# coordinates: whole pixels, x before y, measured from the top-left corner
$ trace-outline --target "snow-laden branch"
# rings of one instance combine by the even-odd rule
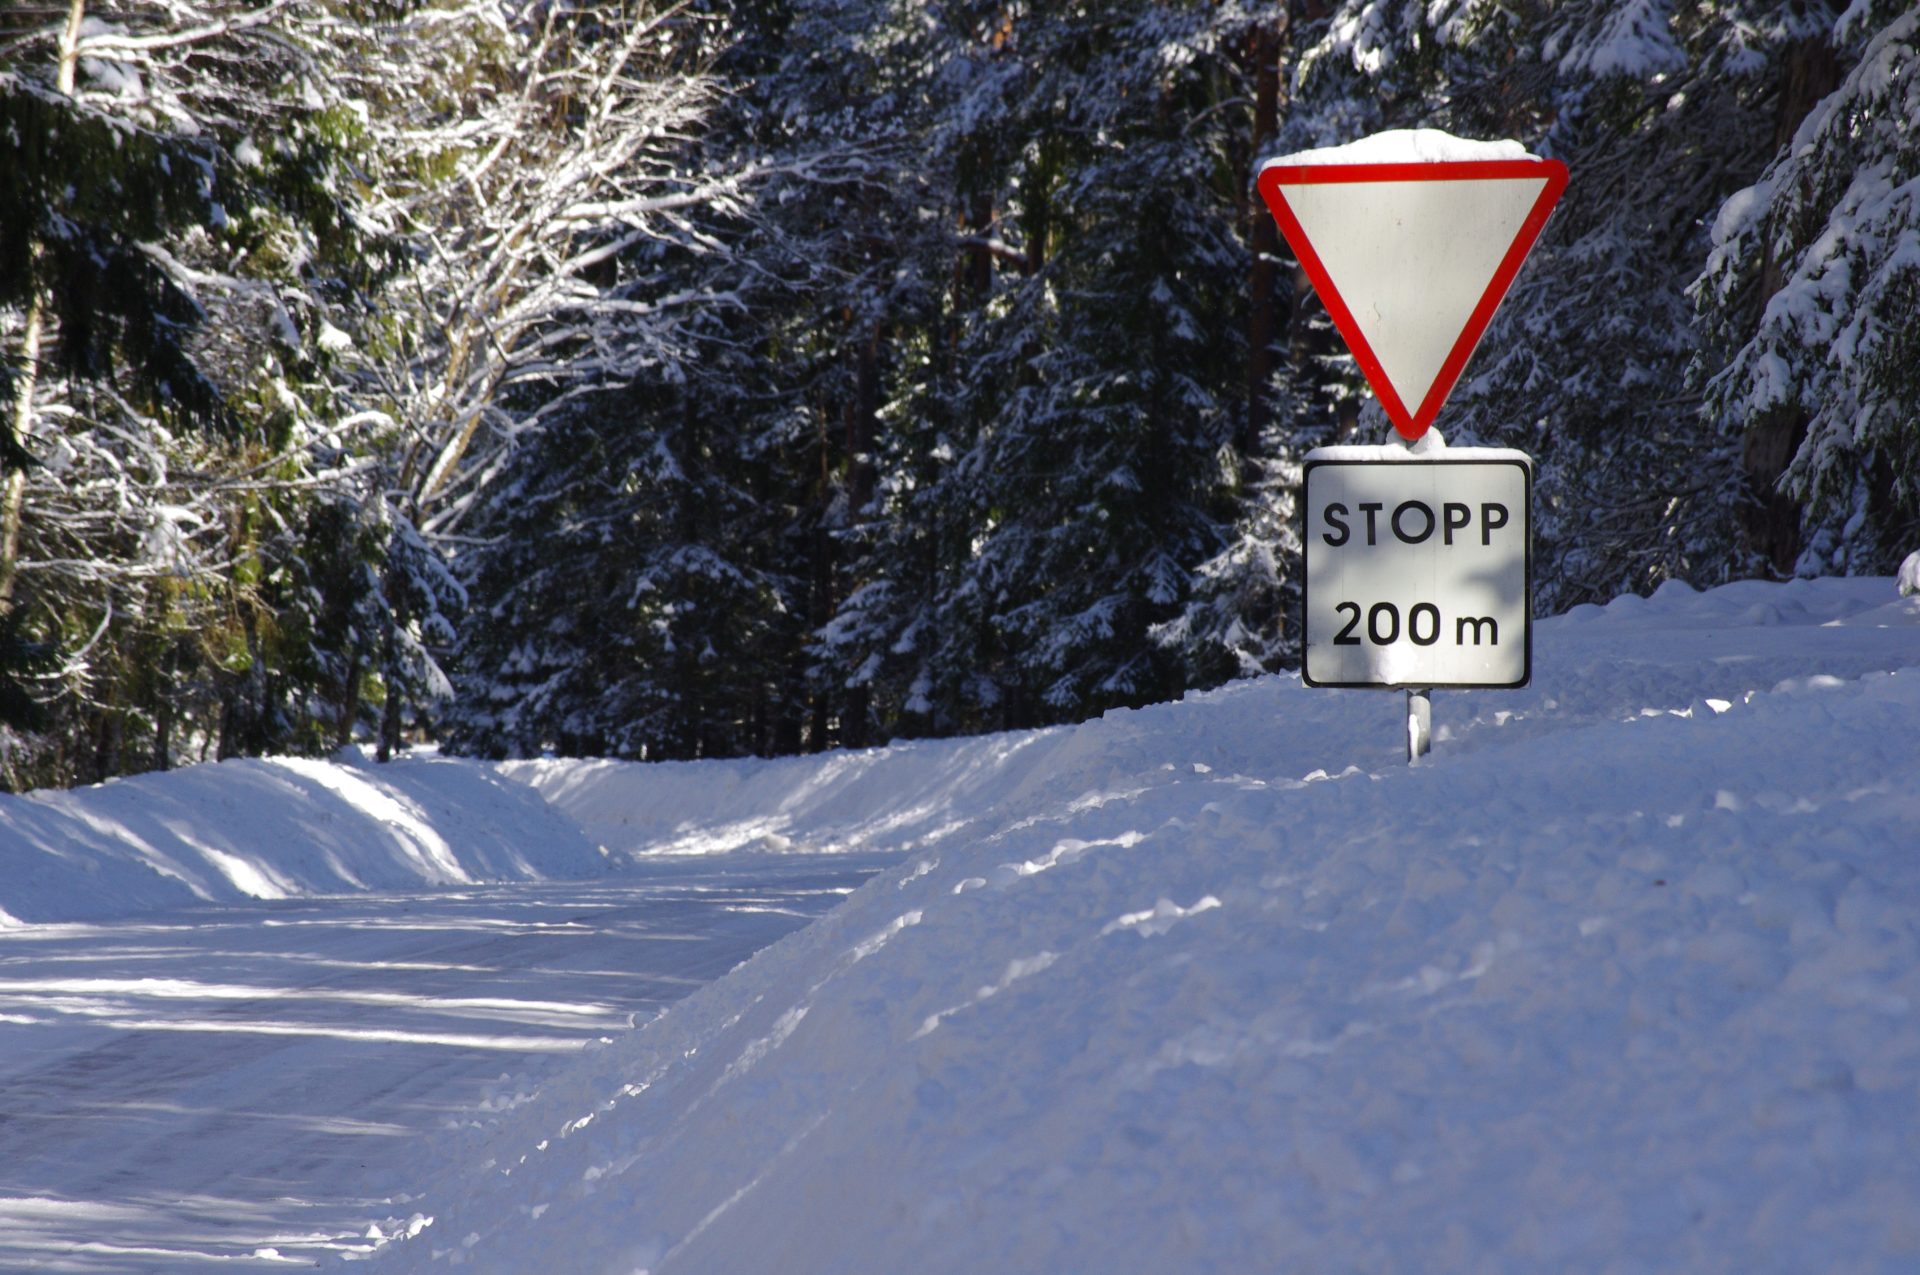
[[[681,3],[615,15],[596,11],[591,34],[576,28],[565,8],[511,0],[399,23],[363,49],[364,78],[347,88],[367,104],[369,127],[386,164],[369,216],[391,225],[419,247],[400,346],[375,372],[417,442],[401,476],[416,503],[429,507],[463,466],[494,473],[488,453],[508,446],[493,401],[508,386],[544,379],[560,394],[569,381],[604,372],[621,348],[643,348],[651,359],[671,358],[680,341],[672,333],[699,304],[695,296],[652,298],[634,290],[630,264],[650,242],[701,254],[725,251],[696,221],[740,215],[747,202],[742,174],[709,176],[691,169],[690,143],[720,93],[715,80],[674,53],[677,27],[706,21]],[[425,94],[400,89],[418,82],[438,86]]]
[[[110,54],[149,52],[202,44],[240,32],[267,27],[279,20],[283,12],[299,0],[274,0],[266,5],[192,28],[149,35],[131,35],[112,27],[102,26],[81,34],[76,46],[79,57],[97,57]]]

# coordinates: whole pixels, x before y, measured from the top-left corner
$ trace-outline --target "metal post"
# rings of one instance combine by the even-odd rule
[[[1431,751],[1431,709],[1430,688],[1408,688],[1407,693],[1407,729],[1408,763],[1412,765]]]

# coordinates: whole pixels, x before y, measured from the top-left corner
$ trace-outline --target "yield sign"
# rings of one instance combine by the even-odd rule
[[[1412,441],[1426,432],[1452,389],[1567,184],[1567,168],[1557,160],[1501,158],[1403,162],[1321,163],[1282,161],[1261,171],[1257,188],[1400,435]]]

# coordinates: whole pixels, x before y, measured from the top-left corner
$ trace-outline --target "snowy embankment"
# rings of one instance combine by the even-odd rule
[[[0,797],[0,925],[127,916],[191,903],[527,879],[579,878],[607,871],[607,860],[577,827],[521,786],[475,764],[421,757],[377,767],[350,751],[334,762],[288,758],[228,762],[124,779],[72,791]]]
[[[1399,695],[1308,690],[1278,677],[1069,729],[806,760],[651,768],[553,763],[513,768],[613,850],[903,848],[902,862],[825,918],[564,1072],[511,1091],[422,1163],[412,1234],[374,1256],[379,1270],[661,1272],[1914,1271],[1920,1259],[1920,602],[1870,580],[1738,585],[1698,595],[1678,585],[1541,624],[1531,689],[1435,696],[1436,755],[1405,767]]]

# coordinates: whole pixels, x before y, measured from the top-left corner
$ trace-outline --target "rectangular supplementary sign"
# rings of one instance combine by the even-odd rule
[[[1523,453],[1505,452],[1497,459],[1307,459],[1305,466],[1305,683],[1319,687],[1506,688],[1525,686],[1531,675],[1530,592],[1530,465]]]

